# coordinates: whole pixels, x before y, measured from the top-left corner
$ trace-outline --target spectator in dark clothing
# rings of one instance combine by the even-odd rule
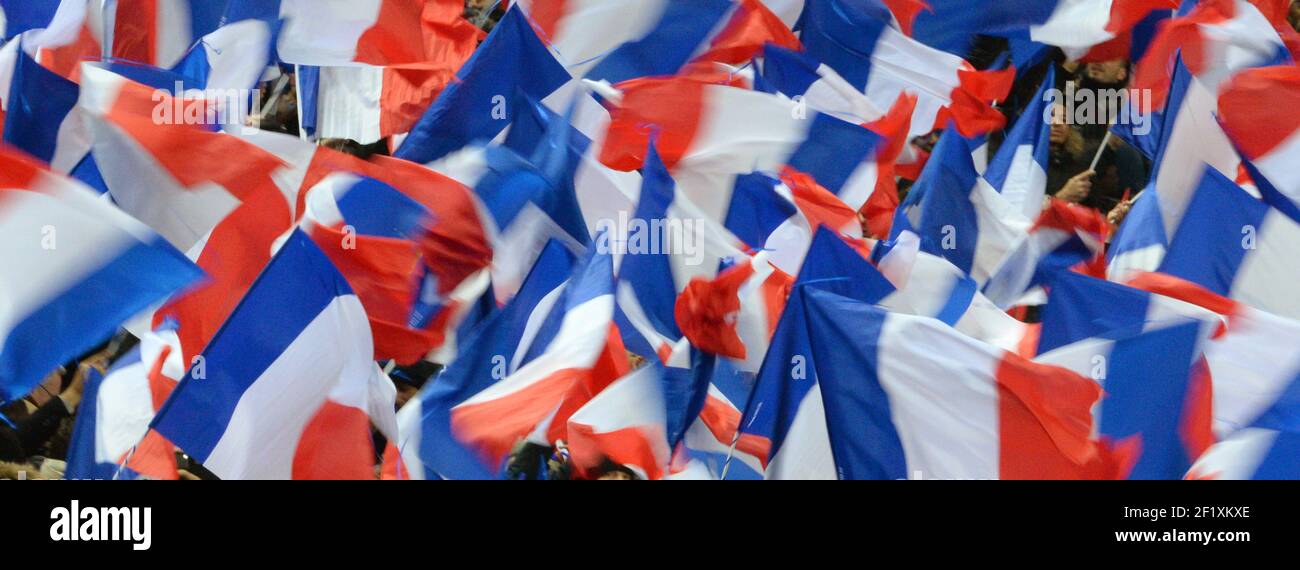
[[[6,418],[0,421],[0,461],[21,462],[34,455],[39,454],[50,440],[59,430],[64,420],[72,416],[81,401],[87,374],[92,367],[103,367],[99,361],[88,361],[80,366],[77,373],[67,387],[58,396],[47,401],[27,417],[16,421]]]

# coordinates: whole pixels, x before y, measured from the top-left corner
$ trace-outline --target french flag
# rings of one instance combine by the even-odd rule
[[[668,417],[663,384],[664,368],[662,364],[652,362],[628,375],[615,381],[593,397],[570,417],[568,422],[569,448],[574,465],[580,470],[586,471],[599,467],[605,460],[631,468],[644,480],[656,480],[664,478],[670,459],[667,425]]]
[[[1152,330],[1195,320],[1210,324],[1213,333],[1204,349],[1210,383],[1195,388],[1203,393],[1212,393],[1213,432],[1219,439],[1247,427],[1274,403],[1300,373],[1300,354],[1296,348],[1300,333],[1300,322],[1261,311],[1212,293],[1197,285],[1167,275],[1151,273],[1135,276],[1129,287],[1068,272],[1058,274],[1051,282],[1049,301],[1042,315],[1043,321],[1038,349],[1039,354],[1046,354],[1065,346],[1104,336],[1112,331],[1136,329]]]
[[[620,255],[619,273],[620,287],[626,284],[632,294],[620,293],[620,305],[635,304],[656,333],[652,338],[662,337],[671,345],[683,336],[675,315],[676,298],[697,276],[712,280],[723,261],[747,258],[736,238],[704,214],[680,191],[660,160],[658,152],[652,146],[643,171],[644,181],[637,210],[626,218],[626,225],[603,234],[605,243],[596,242],[596,247],[606,247]]]
[[[431,214],[432,222],[420,232],[419,251],[424,261],[418,280],[419,294],[410,325],[440,338],[442,343],[429,358],[440,362],[455,355],[456,331],[488,285],[493,253],[489,241],[490,229],[472,190],[452,179],[410,161],[377,156],[366,161],[286,135],[261,131],[237,134],[239,139],[276,158],[282,165],[271,170],[273,185],[269,192],[259,190],[258,197],[268,203],[227,218],[217,229],[238,233],[207,241],[206,249],[216,244],[226,251],[225,259],[242,260],[237,267],[252,269],[251,275],[241,269],[241,286],[246,288],[266,261],[270,245],[239,249],[244,235],[255,235],[269,244],[289,230],[280,220],[301,221],[306,214],[308,192],[332,175],[340,174],[372,179],[402,193]],[[288,213],[280,213],[281,204],[288,204]]]
[[[5,49],[12,48],[13,64],[9,87],[5,95],[5,115],[3,121],[3,141],[47,163],[53,163],[63,147],[65,155],[75,144],[77,126],[74,111],[81,93],[78,85],[41,65],[19,45],[21,39]]]
[[[1151,91],[1153,108],[1163,107],[1170,92],[1170,80],[1174,72],[1175,58],[1214,94],[1220,84],[1242,69],[1283,64],[1291,61],[1291,54],[1273,24],[1255,5],[1246,0],[1212,0],[1198,3],[1191,10],[1163,26],[1143,59],[1139,63],[1133,78],[1133,88]]]
[[[106,339],[133,315],[202,278],[202,272],[147,227],[103,201],[90,190],[53,172],[17,151],[4,150],[0,154],[0,233],[11,245],[5,270],[0,275],[0,289],[9,309],[0,321],[0,399],[8,401],[28,394],[47,373]]]
[[[1252,197],[1233,182],[1212,169],[1206,169],[1205,176],[1196,190],[1183,221],[1160,268],[1160,272],[1196,283],[1217,294],[1283,317],[1300,318],[1300,304],[1288,285],[1300,278],[1300,260],[1296,259],[1293,248],[1300,243],[1300,223]]]
[[[250,19],[286,22],[276,48],[280,59],[286,63],[327,66],[422,64],[456,57],[452,46],[479,35],[468,21],[447,19],[451,7],[464,8],[453,0],[426,2],[415,0],[362,0],[358,2],[343,0],[233,0],[225,7],[224,20],[228,22]]]
[[[1216,444],[1205,453],[1188,472],[1186,478],[1193,480],[1300,480],[1300,434],[1294,429],[1294,423],[1300,413],[1293,405],[1279,404],[1268,416],[1261,418],[1258,426],[1243,430]]]
[[[144,334],[138,347],[123,357],[103,375],[88,380],[83,405],[78,414],[70,446],[67,479],[115,479],[148,476],[163,479],[175,479],[175,460],[172,447],[147,445],[143,443],[149,432],[149,424],[185,373],[179,342],[174,331],[162,330]],[[169,472],[160,473],[148,468],[153,465],[169,466]],[[157,449],[164,452],[165,456],[146,459],[146,455]]]
[[[1095,383],[1068,370],[1037,364],[964,336],[938,321],[886,312],[867,303],[810,286],[796,288],[772,346],[775,353],[768,357],[742,422],[744,432],[769,440],[764,473],[768,479],[1113,479],[1122,475],[1108,448],[1091,438],[1092,420],[1090,410],[1102,393]]]
[[[905,91],[919,95],[908,136],[919,136],[954,121],[963,135],[970,137],[1003,127],[1006,119],[990,105],[1006,98],[1014,78],[1014,71],[979,72],[960,57],[930,47],[907,36],[891,26],[887,11],[867,9],[863,6],[838,0],[809,0],[800,21],[800,38],[810,56],[828,65],[857,90],[863,92],[880,109],[888,109]]]
[[[943,257],[965,272],[982,287],[996,274],[998,269],[1027,236],[1033,222],[1023,216],[1020,209],[1011,205],[978,174],[971,156],[971,142],[960,135],[956,129],[948,129],[943,133],[925,169],[909,195],[909,203],[899,208],[893,230],[897,234],[911,227],[920,236],[923,251]]]
[[[676,322],[692,345],[706,352],[734,359],[736,367],[742,371],[757,372],[767,352],[767,347],[783,309],[793,278],[770,263],[766,251],[751,258],[745,259],[721,272],[714,280],[695,277],[678,297],[675,306]]]
[[[395,153],[396,157],[423,164],[431,163],[473,144],[493,140],[512,123],[520,110],[514,103],[517,94],[522,93],[541,102],[574,78],[552,55],[534,32],[525,13],[517,6],[511,8],[457,74],[456,79],[444,90],[427,110]]]
[[[984,172],[982,177],[1011,205],[1017,208],[1026,219],[1037,219],[1042,209],[1042,204],[1047,192],[1047,173],[1051,148],[1050,133],[1051,127],[1047,95],[1055,86],[1055,68],[1051,68],[1036,94],[1024,110]]]
[[[1094,410],[1098,433],[1131,455],[1132,466],[1128,479],[1179,480],[1214,440],[1211,428],[1209,385],[1201,362],[1203,343],[1209,329],[1201,322],[1188,319],[1181,321],[1175,320],[1144,332],[1139,326],[1123,329],[1060,348],[1036,358],[1035,362],[1066,368],[1097,382],[1106,394]]]
[[[1220,124],[1241,153],[1247,168],[1253,170],[1251,177],[1270,204],[1300,221],[1300,178],[1294,171],[1291,160],[1300,153],[1300,114],[1292,112],[1300,102],[1300,69],[1292,65],[1247,69],[1233,77],[1220,91],[1218,104]]]
[[[303,94],[301,112],[304,125],[316,138],[345,138],[368,144],[390,137],[407,133],[469,58],[484,34],[462,17],[463,5],[456,2],[430,2],[425,4],[425,43],[435,47],[422,62],[397,65],[362,65],[298,66],[299,92]]]
[[[900,313],[934,318],[948,324],[962,334],[1008,351],[1027,356],[1033,354],[1023,346],[1033,338],[1028,326],[1012,317],[986,297],[972,279],[946,259],[921,251],[921,238],[907,230],[893,241],[878,244],[872,254],[880,272],[897,289],[879,302],[880,306]]]
[[[196,41],[217,29],[222,19],[223,3],[198,0],[116,0],[105,15],[111,18],[111,55],[116,58],[165,68],[169,68],[183,58]]]
[[[1199,182],[1200,169],[1186,166],[1206,163],[1228,178],[1236,178],[1242,160],[1218,119],[1218,89],[1234,75],[1251,69],[1289,62],[1291,58],[1272,24],[1251,4],[1234,0],[1185,5],[1180,18],[1170,21],[1138,67],[1133,88],[1151,90],[1151,109],[1138,108],[1139,112],[1163,110],[1155,124],[1158,133],[1150,192],[1143,192],[1114,239],[1108,255],[1108,277],[1123,282],[1130,273],[1153,271],[1157,269]]]
[[[459,404],[492,386],[537,357],[555,336],[563,316],[563,298],[566,282],[574,271],[575,258],[563,244],[552,240],[543,250],[516,296],[470,332],[445,370],[398,413],[400,435],[396,443],[400,458],[410,479],[483,479],[492,477],[494,472],[475,449],[452,425],[452,410]]]
[[[1056,0],[1054,9],[1049,17],[1041,23],[1030,26],[1028,30],[1029,38],[1033,41],[1062,48],[1070,59],[1088,58],[1097,62],[1098,54],[1091,53],[1095,48],[1123,38],[1154,11],[1163,11],[1166,15],[1179,6],[1178,0]]]
[[[441,344],[443,339],[435,332],[412,327],[411,322],[420,289],[424,260],[418,243],[431,221],[429,210],[397,190],[377,180],[346,173],[336,173],[326,178],[308,193],[305,213],[300,226],[343,273],[367,311],[375,342],[375,360],[394,360],[408,364],[419,360]]]
[[[360,465],[373,467],[373,450],[358,450],[357,425],[365,426],[368,435],[369,418],[348,395],[366,394],[377,371],[365,311],[341,274],[305,234],[296,231],[286,242],[203,353],[203,363],[192,367],[150,425],[222,479],[281,479],[358,474]]]
[[[532,26],[572,76],[613,83],[647,75],[672,75],[708,46],[709,42],[739,9],[733,0],[699,0],[691,3],[668,0],[534,0],[519,3]]]
[[[511,447],[520,439],[537,432],[550,439],[551,427],[563,427],[574,410],[563,411],[571,390],[586,384],[592,378],[609,341],[615,303],[615,286],[611,256],[592,247],[582,263],[578,266],[557,303],[557,310],[562,310],[559,326],[548,346],[536,357],[496,383],[454,406],[450,412],[451,429],[489,465],[499,465]]]
[[[0,4],[0,39],[8,41],[28,31],[60,28],[71,23],[79,25],[85,15],[87,0],[2,0]]]
[[[1052,272],[1063,271],[1088,262],[1104,262],[1105,242],[1110,227],[1100,213],[1092,209],[1053,199],[1041,214],[1027,236],[1006,258],[983,288],[983,292],[988,298],[1004,308],[1015,306],[1031,289],[1044,283]]]

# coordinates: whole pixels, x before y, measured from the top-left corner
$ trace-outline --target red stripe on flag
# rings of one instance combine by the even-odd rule
[[[568,433],[570,438],[569,446],[573,462],[581,471],[588,472],[599,467],[606,460],[622,465],[631,465],[641,468],[650,480],[657,480],[663,478],[663,468],[651,442],[652,435],[645,433],[642,428],[632,427],[597,434],[591,426],[574,423],[569,425]]]
[[[296,480],[365,480],[374,479],[374,449],[371,437],[369,417],[363,410],[327,400],[305,428],[298,442],[292,465],[292,478]]]
[[[1300,69],[1293,65],[1248,69],[1237,74],[1221,89],[1219,97],[1219,118],[1225,131],[1249,159],[1255,160],[1277,149],[1300,129]]]
[[[623,91],[622,103],[610,112],[611,119],[600,155],[600,162],[622,172],[642,168],[651,138],[655,137],[657,150],[666,167],[670,169],[687,153],[699,129],[704,113],[706,84],[685,78],[656,78],[652,79],[638,79],[620,83],[617,87]]]
[[[158,9],[157,0],[118,0],[113,24],[112,45],[112,56],[118,58],[152,65],[156,63],[158,26],[157,17]]]
[[[517,391],[496,399],[456,407],[451,412],[451,426],[456,437],[473,449],[493,468],[499,466],[516,442],[530,433],[549,415],[556,410],[556,406],[573,384],[591,372],[587,369],[571,369],[559,370]]]
[[[678,297],[675,306],[675,319],[680,329],[693,345],[708,353],[738,359],[746,359],[747,350],[736,329],[736,316],[742,307],[738,294],[739,290],[755,273],[750,259],[728,269],[712,280],[695,277]]]
[[[707,52],[697,57],[695,61],[708,61],[738,65],[747,63],[760,53],[766,44],[771,43],[790,50],[802,51],[803,47],[797,36],[789,29],[779,17],[758,0],[742,0],[724,28],[712,41]]]
[[[1039,364],[1008,353],[1003,359],[997,370],[1000,442],[1000,479],[1108,479],[1121,478],[1115,462],[1106,447],[1091,439],[1092,421],[1091,409],[1101,396],[1101,389],[1096,383],[1065,369]]]

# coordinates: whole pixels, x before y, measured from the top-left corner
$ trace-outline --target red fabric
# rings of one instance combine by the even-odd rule
[[[995,71],[979,71],[968,69],[958,70],[960,84],[951,94],[952,103],[937,115],[935,128],[945,128],[950,121],[954,124],[963,137],[970,138],[1002,128],[1006,125],[1006,117],[991,105],[1005,99],[1014,83],[1015,70],[1012,66],[1007,69]]]
[[[1152,95],[1149,99],[1150,108],[1140,109],[1144,111],[1162,108],[1167,100],[1176,56],[1181,52],[1182,61],[1194,75],[1202,73],[1206,64],[1205,41],[1200,32],[1200,25],[1222,22],[1235,16],[1235,6],[1231,0],[1204,0],[1187,16],[1166,21],[1162,23],[1146,54],[1139,63],[1133,79],[1132,88],[1150,90]]]
[[[129,451],[125,463],[125,467],[144,477],[159,480],[177,480],[179,476],[175,455],[176,447],[157,431],[150,429],[140,443],[135,447],[134,451]]]
[[[1155,10],[1176,10],[1179,6],[1179,0],[1113,0],[1110,17],[1106,30],[1115,34],[1125,34]]]
[[[462,17],[464,5],[458,0],[384,0],[376,23],[358,38],[354,61],[380,66],[409,65],[424,66],[453,71],[459,68],[474,50],[484,33]]]
[[[864,235],[878,240],[887,239],[892,229],[892,223],[897,209],[901,202],[898,192],[892,164],[885,169],[878,169],[878,175],[876,187],[861,211],[864,221]]]
[[[666,167],[670,169],[686,154],[698,130],[703,113],[706,84],[695,80],[680,78],[647,78],[628,81],[617,85],[623,92],[622,104],[610,111],[611,119],[600,156],[600,162],[615,170],[628,171],[639,169],[643,165],[652,135],[656,138],[656,148]]]
[[[568,8],[568,0],[533,0],[529,5],[528,13],[532,25],[538,36],[548,43],[552,42],[558,29],[559,21],[566,15]]]
[[[1221,89],[1219,97],[1219,116],[1222,127],[1248,158],[1253,160],[1270,153],[1300,129],[1300,67],[1287,65],[1281,66],[1249,69],[1238,73]]]
[[[531,433],[548,415],[555,411],[555,406],[574,384],[591,373],[585,369],[561,369],[517,392],[501,398],[458,407],[451,410],[451,427],[469,448],[474,449],[488,466],[499,466],[517,441]]]
[[[1118,456],[1104,444],[1091,439],[1092,421],[1091,408],[1101,396],[1101,389],[1096,383],[1064,369],[1035,363],[1015,355],[1007,354],[997,372],[999,402],[1000,456],[1000,475],[1002,479],[1120,479],[1127,475],[1125,464],[1131,465],[1129,458]]]
[[[767,464],[771,442],[766,438],[750,434],[741,434],[737,440],[736,436],[742,419],[741,413],[733,407],[711,396],[707,396],[700,413],[700,420],[719,442],[726,444],[736,441],[738,451],[759,458],[763,465]]]
[[[1179,432],[1190,458],[1194,461],[1207,451],[1216,441],[1213,429],[1213,383],[1210,367],[1205,357],[1201,356],[1194,366],[1189,381],[1188,390],[1179,427]]]
[[[918,100],[918,95],[910,93],[904,93],[899,96],[886,115],[875,121],[864,125],[868,129],[884,138],[886,142],[877,149],[877,162],[895,162],[910,141],[908,136],[913,116]]]
[[[9,190],[21,190],[28,189],[38,177],[49,171],[45,164],[7,143],[0,143],[0,187]]]
[[[93,36],[88,26],[83,25],[76,41],[71,44],[54,48],[44,48],[39,51],[39,61],[46,68],[74,82],[79,82],[80,76],[80,64],[84,61],[99,60],[101,53],[100,42]]]
[[[568,419],[594,397],[615,381],[630,372],[630,362],[616,325],[611,323],[607,332],[606,346],[589,372],[577,377],[561,400],[547,431],[547,437],[552,442],[567,438]]]
[[[885,5],[893,14],[904,34],[911,36],[913,25],[916,18],[922,11],[934,12],[933,8],[923,0],[882,0]]]
[[[759,0],[742,0],[722,31],[713,39],[707,52],[697,57],[695,61],[708,61],[738,65],[748,63],[763,50],[764,44],[771,43],[787,49],[801,51],[803,45],[789,28]]]
[[[489,265],[492,259],[492,250],[481,221],[472,191],[460,183],[415,163],[390,157],[376,156],[371,159],[373,168],[366,174],[394,187],[430,210],[434,219],[428,234],[423,237],[420,245],[438,281],[440,295],[446,295],[470,276]]]
[[[369,418],[365,411],[328,400],[305,427],[297,446],[292,467],[292,478],[296,480],[374,480],[374,451]]]
[[[654,435],[645,433],[640,428],[632,427],[597,434],[590,426],[579,424],[570,424],[567,431],[570,439],[569,446],[572,461],[577,468],[583,471],[589,471],[599,467],[606,458],[615,464],[636,466],[643,470],[649,480],[657,480],[663,478],[664,472],[650,439]]]
[[[747,349],[736,330],[736,316],[742,307],[738,295],[739,290],[755,273],[752,262],[748,260],[721,273],[713,280],[696,277],[678,297],[675,306],[675,318],[680,329],[692,344],[704,352],[737,359],[746,359]]]
[[[380,477],[381,480],[410,480],[411,478],[407,465],[402,461],[400,451],[392,442],[388,442],[383,453]]]
[[[1184,301],[1221,315],[1230,316],[1238,313],[1241,309],[1241,305],[1236,301],[1210,291],[1197,284],[1180,278],[1165,274],[1148,272],[1137,275],[1125,284],[1134,288]]]
[[[111,50],[113,57],[152,65],[156,63],[157,48],[156,43],[157,29],[157,0],[118,0],[115,15]]]
[[[316,226],[311,229],[311,237],[347,280],[365,309],[374,339],[374,359],[379,360],[395,359],[403,365],[415,363],[444,341],[443,335],[409,328],[406,324],[415,301],[422,258],[417,245],[409,240],[369,236],[349,235],[335,229]],[[345,240],[352,240],[350,249],[345,246]]]
[[[383,138],[408,132],[414,125],[473,53],[484,34],[462,17],[463,5],[457,1],[438,0],[424,3],[422,12],[423,56],[417,63],[389,66],[384,69],[380,106],[380,131]],[[385,2],[384,10],[397,10],[401,8],[400,3]]]

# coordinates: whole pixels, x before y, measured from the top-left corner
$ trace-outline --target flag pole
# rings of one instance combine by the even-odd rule
[[[1112,132],[1108,129],[1090,165],[1089,170],[1095,172],[1098,165],[1103,154],[1107,148],[1112,136]]]

